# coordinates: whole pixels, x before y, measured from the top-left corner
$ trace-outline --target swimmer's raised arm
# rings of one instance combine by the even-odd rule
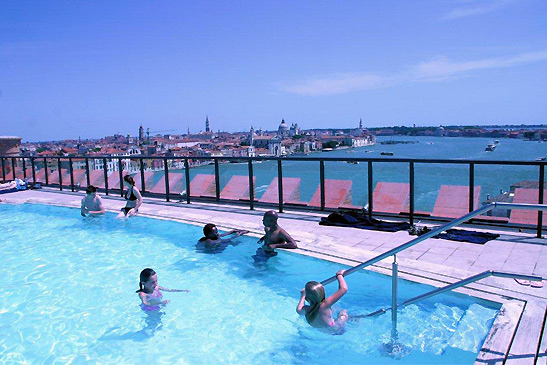
[[[305,315],[307,311],[308,306],[305,305],[305,289],[302,289],[301,292],[301,297],[297,306],[296,310],[299,315]]]
[[[333,305],[342,297],[347,293],[348,289],[344,276],[344,274],[346,270],[340,270],[336,273],[336,277],[338,281],[339,285],[339,286],[338,290],[326,299],[324,303],[327,308],[329,308]]]

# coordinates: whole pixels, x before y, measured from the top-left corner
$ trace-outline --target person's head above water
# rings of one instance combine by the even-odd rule
[[[325,299],[325,291],[323,286],[321,283],[314,281],[309,281],[305,286],[305,298],[310,304],[310,309],[306,315],[307,322],[311,324],[316,317],[318,313],[320,307],[322,303]]]
[[[219,234],[216,225],[209,223],[204,226],[203,231],[204,236],[209,239],[216,240],[219,238]]]
[[[135,185],[135,181],[134,181],[133,177],[132,177],[129,175],[125,175],[123,179],[125,183],[129,184],[129,185],[133,186]]]
[[[263,217],[263,225],[266,227],[271,227],[277,224],[278,216],[277,212],[270,210],[265,213]]]
[[[89,194],[96,193],[97,189],[95,186],[91,185],[89,185],[86,189],[86,194]]]
[[[140,289],[135,292],[139,293],[140,292],[151,293],[154,291],[157,285],[157,276],[156,272],[152,269],[151,268],[147,268],[143,270],[142,270],[140,274],[140,278],[139,285]]]

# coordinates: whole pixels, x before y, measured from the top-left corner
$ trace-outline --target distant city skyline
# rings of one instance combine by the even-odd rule
[[[161,2],[128,1],[60,2],[23,1],[4,3],[0,15],[0,135],[16,135],[27,141],[98,138],[116,133],[136,135],[141,124],[152,131],[174,130],[175,134],[204,131],[207,117],[212,131],[247,131],[250,127],[275,130],[283,118],[288,124],[297,123],[302,129],[325,128],[356,128],[361,118],[364,127],[519,124],[545,124],[547,112],[547,28],[543,17],[547,12],[547,2],[539,0],[449,0],[316,2],[302,1],[215,3],[167,1]]]

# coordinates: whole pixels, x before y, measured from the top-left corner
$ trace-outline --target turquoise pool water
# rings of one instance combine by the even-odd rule
[[[300,290],[307,280],[323,280],[339,269],[339,265],[283,251],[264,265],[255,266],[251,258],[257,247],[255,238],[241,237],[237,246],[229,246],[223,253],[214,255],[196,252],[195,242],[201,235],[201,227],[140,217],[118,222],[111,213],[101,218],[81,218],[77,209],[24,204],[20,205],[0,205],[0,230],[2,234],[0,317],[0,358],[2,362],[59,363],[71,362],[124,363],[235,363],[239,364],[274,363],[472,364],[497,312],[497,306],[462,295],[444,295],[404,309],[399,314],[399,340],[413,350],[399,361],[381,354],[380,346],[390,340],[390,315],[350,322],[344,335],[332,336],[311,328],[294,312]],[[350,315],[367,313],[390,304],[390,278],[375,273],[363,272],[348,276],[349,293],[339,302],[338,309],[347,308]],[[141,311],[137,294],[139,273],[145,266],[157,270],[160,285],[169,288],[189,289],[191,293],[163,293],[171,302],[159,312],[150,314]],[[428,291],[428,286],[400,281],[400,300]],[[329,293],[336,289],[335,283],[326,287]]]

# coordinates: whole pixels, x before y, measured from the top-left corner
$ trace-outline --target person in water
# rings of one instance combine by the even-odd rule
[[[135,186],[135,180],[129,175],[125,175],[123,181],[124,179],[124,184],[127,190],[125,194],[126,206],[120,210],[122,211],[118,216],[118,218],[129,217],[136,215],[143,201],[142,196],[140,192]]]
[[[282,228],[278,224],[278,214],[272,210],[265,213],[263,217],[263,226],[264,224],[265,235],[259,239],[257,243],[262,243],[262,247],[258,248],[256,254],[252,257],[257,261],[262,261],[258,258],[268,258],[277,255],[276,248],[296,249],[297,247],[296,241]]]
[[[222,247],[226,248],[227,244],[232,243],[232,240],[248,232],[249,231],[243,230],[232,230],[223,234],[219,234],[218,229],[215,224],[209,223],[204,226],[203,231],[204,237],[200,238],[198,242],[201,246],[202,244],[205,249],[212,249]],[[222,239],[222,237],[226,237],[231,236],[232,237]]]
[[[159,309],[161,305],[169,304],[169,300],[162,300],[162,291],[169,292],[189,292],[189,290],[173,289],[169,289],[159,286],[156,272],[152,268],[147,268],[141,271],[139,285],[140,289],[135,292],[138,293],[141,300],[141,308],[146,311],[155,311]]]
[[[325,289],[319,282],[313,281],[308,282],[301,291],[301,297],[296,309],[298,315],[305,315],[307,322],[313,327],[331,329],[337,331],[344,331],[345,322],[349,319],[345,309],[340,312],[336,321],[334,320],[331,307],[347,293],[348,288],[344,278],[345,270],[341,270],[336,273],[336,277],[338,281],[339,287],[337,291],[327,298],[325,298]],[[306,300],[310,305],[305,305]]]
[[[92,216],[101,215],[105,213],[105,210],[102,204],[102,200],[96,193],[97,190],[95,186],[89,185],[86,189],[86,195],[81,201],[81,215],[85,217],[88,214]]]

